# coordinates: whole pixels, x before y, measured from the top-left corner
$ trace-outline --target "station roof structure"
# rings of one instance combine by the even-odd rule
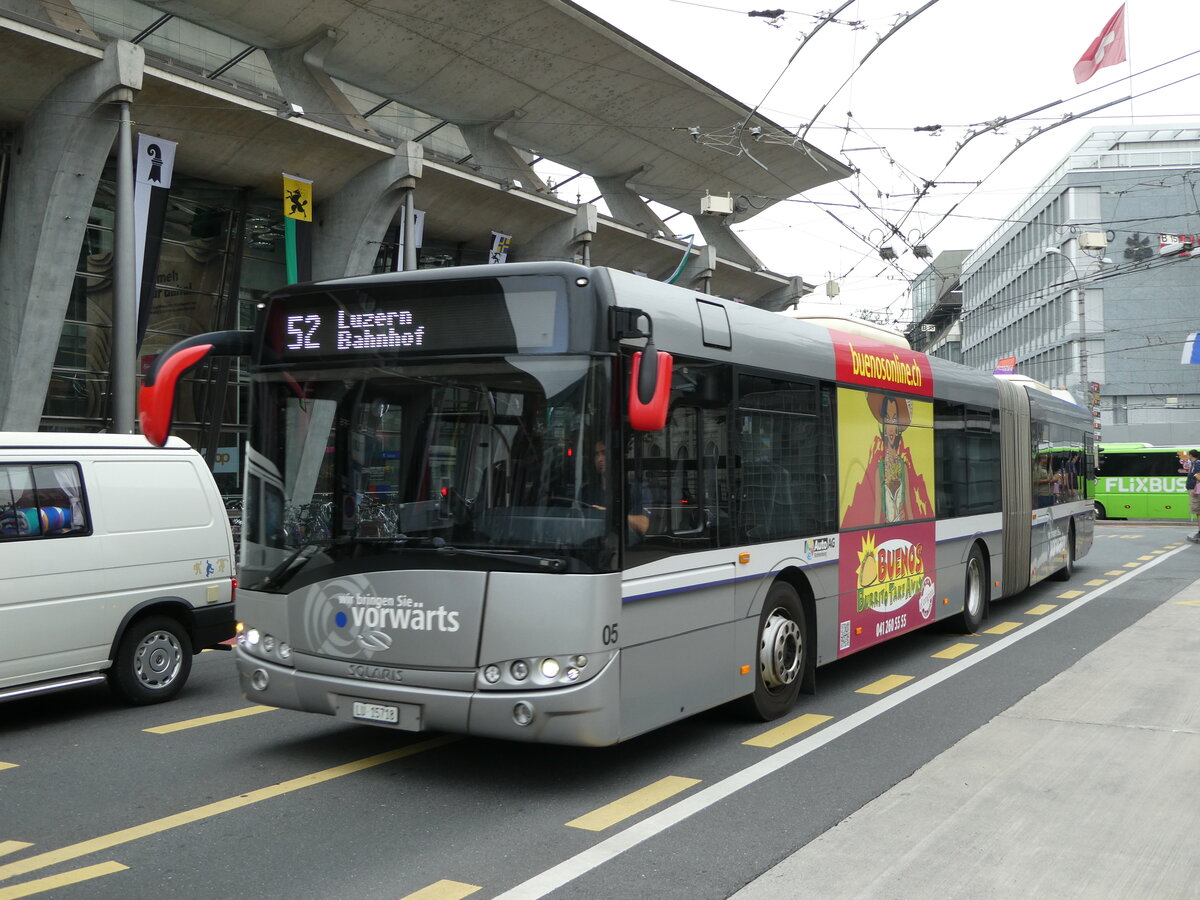
[[[742,221],[777,201],[850,174],[850,169],[753,110],[567,0],[507,0],[501,4],[462,0],[145,0],[148,4],[264,50],[300,47],[326,34],[331,39],[320,64],[327,74],[458,125],[492,125],[499,139],[595,178],[620,178],[633,193],[695,215],[706,192],[757,197],[737,218]],[[751,138],[750,128],[760,128],[760,139]]]

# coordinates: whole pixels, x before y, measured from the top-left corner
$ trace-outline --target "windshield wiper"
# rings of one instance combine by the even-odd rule
[[[447,545],[437,547],[437,553],[445,555],[462,555],[515,562],[529,567],[546,569],[557,572],[562,571],[567,567],[567,561],[562,558],[546,557],[524,554],[511,550],[490,550],[471,548],[460,548]]]
[[[446,543],[443,538],[435,536],[411,536],[401,533],[396,535],[386,536],[358,536],[351,539],[354,543],[367,544],[394,545],[436,549],[443,547]]]
[[[305,543],[289,556],[258,583],[247,587],[256,590],[267,589],[281,584],[289,577],[309,562],[320,548],[334,544],[335,539],[320,539]]]

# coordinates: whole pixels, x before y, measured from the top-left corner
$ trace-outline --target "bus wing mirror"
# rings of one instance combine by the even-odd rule
[[[644,432],[659,431],[664,428],[668,412],[673,368],[673,359],[671,354],[655,349],[652,341],[647,343],[645,349],[634,353],[630,383],[629,410],[629,425],[635,430]]]
[[[138,417],[142,432],[151,443],[160,447],[164,445],[169,435],[178,380],[188,370],[196,365],[207,356],[233,356],[250,355],[254,332],[233,330],[207,333],[185,339],[158,355],[144,379],[138,398]]]

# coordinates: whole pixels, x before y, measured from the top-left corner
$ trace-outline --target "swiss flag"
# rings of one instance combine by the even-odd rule
[[[1122,4],[1097,37],[1092,42],[1074,67],[1074,75],[1077,83],[1083,83],[1093,76],[1102,67],[1120,63],[1126,61],[1125,42],[1125,5]]]

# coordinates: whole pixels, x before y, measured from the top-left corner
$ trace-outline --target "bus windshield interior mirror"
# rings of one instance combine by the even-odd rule
[[[138,398],[138,417],[142,432],[151,443],[160,447],[164,445],[169,435],[178,380],[185,372],[198,364],[207,356],[237,356],[250,354],[254,333],[250,331],[231,330],[197,335],[179,342],[158,355],[144,379]]]

